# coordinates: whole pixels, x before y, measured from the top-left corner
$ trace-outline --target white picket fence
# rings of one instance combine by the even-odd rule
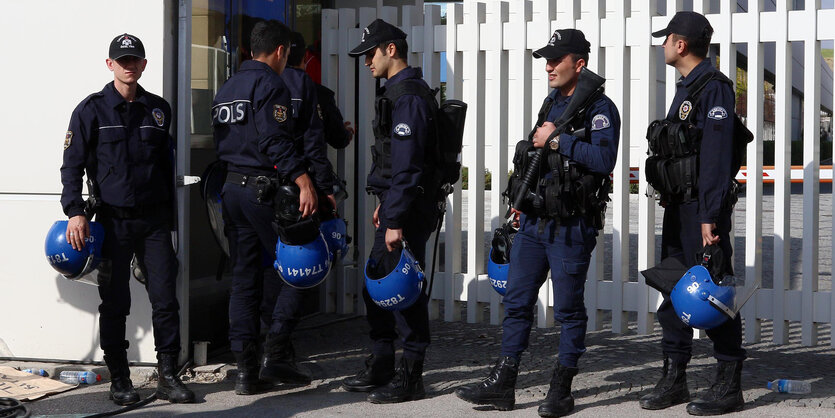
[[[485,178],[476,174],[488,169],[493,173],[492,191],[505,189],[508,163],[513,144],[526,135],[548,90],[544,63],[531,58],[531,51],[544,45],[555,28],[581,29],[591,44],[590,69],[606,77],[606,93],[616,104],[623,120],[611,204],[612,241],[608,249],[600,236],[585,286],[590,331],[602,327],[602,311],[611,311],[611,332],[624,333],[629,312],[637,312],[637,333],[653,332],[654,313],[661,297],[640,279],[629,283],[629,217],[638,217],[638,257],[632,268],[643,270],[655,264],[655,201],[640,194],[638,213],[629,213],[629,167],[644,165],[636,156],[646,155],[645,129],[650,121],[662,116],[655,114],[657,88],[665,89],[665,109],[673,99],[677,72],[667,65],[665,81],[658,83],[655,72],[661,39],[653,39],[649,33],[664,27],[683,1],[666,0],[667,15],[656,15],[657,1],[471,0],[446,6],[446,24],[441,24],[440,6],[418,3],[414,6],[322,10],[322,83],[335,90],[346,120],[355,121],[360,134],[346,150],[332,153],[341,175],[351,181],[358,174],[357,190],[362,191],[369,168],[375,82],[367,69],[346,54],[360,42],[362,28],[378,17],[398,25],[408,34],[410,63],[423,66],[425,80],[432,86],[439,86],[441,65],[447,68],[446,96],[468,102],[465,164],[470,169],[466,224],[462,223],[463,200],[459,185],[450,197],[445,222],[445,265],[439,266],[430,307],[430,315],[449,321],[500,323],[503,314],[499,295],[491,289],[485,273],[485,218],[497,227],[506,208],[496,193],[489,193],[489,213],[485,213]],[[756,138],[747,151],[748,173],[745,221],[744,275],[748,284],[759,280],[764,262],[774,262],[774,289],[760,289],[743,310],[746,342],[761,341],[761,321],[772,320],[773,344],[787,344],[789,321],[801,323],[803,345],[816,345],[821,325],[835,323],[835,292],[819,290],[819,120],[817,111],[803,113],[803,181],[802,290],[789,290],[790,193],[791,41],[804,41],[805,64],[802,83],[806,86],[820,86],[820,41],[835,39],[835,10],[816,10],[816,2],[806,2],[806,10],[790,10],[785,0],[777,1],[776,11],[764,12],[762,1],[748,1],[748,12],[736,12],[736,2],[720,2],[719,10],[709,10],[709,1],[693,0],[693,10],[706,14],[715,30],[713,40],[721,49],[720,69],[735,80],[736,45],[747,44],[748,72],[748,125]],[[342,213],[356,224],[355,251],[328,281],[322,293],[323,306],[327,311],[365,313],[361,295],[364,262],[374,238],[370,218],[377,202],[361,192],[347,201]],[[762,257],[763,69],[763,43],[776,42],[776,151],[774,175],[774,254]],[[539,290],[538,327],[553,324],[551,287],[548,282]],[[803,102],[804,109],[820,109],[820,89],[807,87]],[[460,263],[465,233],[467,244],[465,266]],[[604,266],[611,261],[611,276],[604,276]],[[645,178],[641,176],[639,190],[646,190]],[[466,318],[461,318],[462,302],[466,302]],[[489,304],[489,318],[484,318],[485,304]]]

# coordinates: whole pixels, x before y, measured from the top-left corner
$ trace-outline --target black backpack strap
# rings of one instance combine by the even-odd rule
[[[694,103],[694,106],[706,85],[711,81],[715,79],[733,85],[733,82],[729,78],[719,71],[712,71],[709,73],[703,75],[692,84],[688,89],[688,95]]]
[[[419,80],[413,79],[408,79],[397,83],[392,86],[386,86],[384,97],[392,102],[392,106],[402,95],[416,95],[421,97],[429,103],[434,113],[438,108],[438,103],[435,97],[440,89],[431,89],[423,85]]]

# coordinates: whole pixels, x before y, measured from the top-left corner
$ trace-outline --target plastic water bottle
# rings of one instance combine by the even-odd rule
[[[767,383],[767,388],[774,392],[786,393],[801,394],[806,394],[811,392],[811,383],[806,381],[782,379],[778,379]]]
[[[101,376],[92,372],[86,371],[62,371],[59,376],[59,380],[64,383],[71,384],[78,384],[82,383],[87,384],[91,384],[96,382],[101,381]]]
[[[20,371],[27,373],[33,374],[45,377],[48,377],[48,373],[43,369],[36,369],[26,368],[28,369],[23,369]]]

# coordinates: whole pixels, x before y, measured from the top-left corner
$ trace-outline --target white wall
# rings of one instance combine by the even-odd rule
[[[45,233],[55,220],[64,218],[59,202],[61,189],[59,169],[62,161],[63,142],[71,113],[80,101],[114,79],[105,64],[109,43],[116,35],[127,32],[139,37],[145,46],[149,66],[139,83],[149,91],[163,95],[163,60],[164,44],[175,40],[166,37],[166,1],[85,0],[4,0],[0,6],[0,39],[4,39],[0,67],[0,89],[3,93],[0,109],[0,217],[0,303],[4,313],[0,336],[10,352],[0,352],[0,356],[76,359],[101,359],[98,341],[97,288],[67,281],[57,274],[44,259],[43,244]],[[128,322],[129,357],[133,360],[155,362],[150,319],[150,306],[144,288],[133,282],[132,287],[132,312]]]

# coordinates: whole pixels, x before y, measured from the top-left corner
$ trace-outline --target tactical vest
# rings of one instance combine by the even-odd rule
[[[681,104],[677,113],[665,119],[653,121],[648,127],[647,136],[649,143],[648,157],[646,161],[646,177],[648,182],[655,190],[661,203],[684,203],[698,199],[699,157],[702,135],[702,130],[697,127],[693,116],[699,98],[705,86],[713,79],[733,85],[732,81],[721,73],[712,71],[698,78],[688,89],[688,95]],[[741,164],[742,153],[753,137],[750,132],[734,113],[734,152],[733,161],[735,174]]]
[[[438,109],[438,105],[434,98],[435,92],[422,84],[418,79],[407,79],[399,82],[386,90],[383,95],[378,95],[375,100],[375,118],[372,122],[373,131],[375,140],[371,148],[373,162],[379,176],[386,180],[391,180],[391,152],[392,112],[396,101],[402,96],[408,94],[417,95],[423,98],[430,107],[428,126],[429,132],[427,138],[430,142],[426,144],[425,161],[425,167],[429,167],[424,174],[421,187],[425,190],[439,186],[434,161],[436,157],[435,124],[434,119]]]
[[[603,221],[610,184],[609,176],[593,173],[560,153],[547,151],[546,158],[541,165],[539,179],[536,187],[538,198],[529,203],[527,207],[518,209],[544,219],[562,220],[576,216],[585,217],[598,230],[603,228]],[[533,135],[536,129],[544,123],[554,103],[550,97],[545,99],[539,113],[535,127],[528,136],[528,141],[519,141],[514,158],[514,171],[504,195],[512,199],[515,194],[515,189],[520,181],[520,177],[526,170],[529,157],[533,151]],[[584,127],[587,108],[583,108],[572,117],[569,130],[565,131],[585,142],[589,142]],[[587,103],[593,103],[599,98],[601,93],[597,92]]]

